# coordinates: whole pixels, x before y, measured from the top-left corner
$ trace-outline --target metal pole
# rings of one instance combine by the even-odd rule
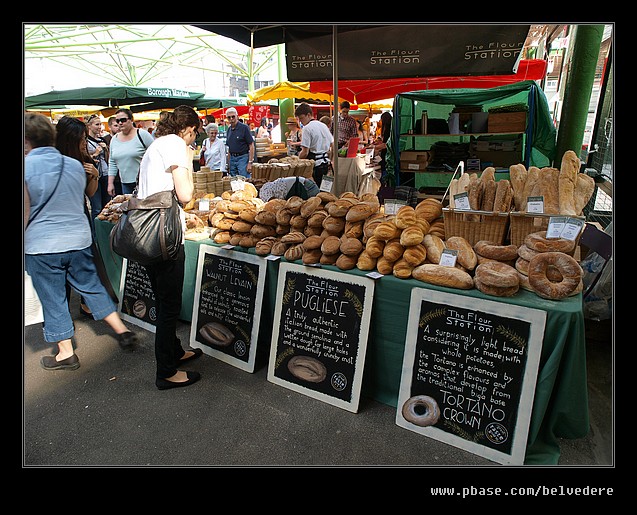
[[[576,31],[571,64],[566,84],[565,95],[560,118],[556,148],[555,167],[559,168],[563,154],[568,150],[573,150],[580,156],[592,90],[599,53],[604,30],[604,25],[578,25]]]
[[[333,69],[333,90],[334,95],[333,99],[334,105],[333,130],[334,140],[333,153],[334,185],[338,186],[338,110],[337,106],[338,102],[338,68],[337,51],[338,53],[337,44],[337,25],[333,25],[332,43],[333,45],[332,57]],[[336,189],[334,193],[335,195],[337,190]]]

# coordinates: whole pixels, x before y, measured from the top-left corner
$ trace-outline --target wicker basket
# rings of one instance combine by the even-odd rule
[[[443,208],[443,217],[445,229],[445,239],[454,236],[461,236],[473,246],[479,241],[484,240],[493,242],[499,245],[503,244],[507,235],[507,231],[509,222],[509,212],[500,213],[488,211],[468,210],[460,210],[448,208]]]
[[[510,212],[510,232],[509,237],[511,245],[522,246],[527,235],[536,232],[548,230],[549,221],[551,217],[560,216],[566,216],[564,215],[534,213],[530,214],[525,212]],[[575,247],[577,247],[581,234],[581,230],[577,238]],[[576,217],[570,216],[570,218],[580,219],[585,221],[585,217]]]

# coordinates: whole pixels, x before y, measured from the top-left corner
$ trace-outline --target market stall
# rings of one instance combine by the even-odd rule
[[[540,310],[546,313],[546,324],[529,430],[525,464],[556,464],[559,457],[559,438],[578,438],[586,435],[589,427],[587,403],[585,344],[581,294],[557,301],[543,299],[531,292],[521,290],[513,297],[495,299],[500,303]],[[413,288],[459,293],[456,289],[428,284],[412,279],[400,279],[389,273],[375,282],[372,317],[363,380],[362,394],[394,407],[397,403],[408,322],[410,293]],[[222,246],[207,238],[197,241],[185,241],[186,261],[183,301],[180,318],[185,321],[191,321],[194,301],[199,249],[201,245]],[[258,346],[265,351],[269,350],[279,264],[286,261],[282,256],[281,260],[267,260],[266,289],[261,314],[261,328]],[[122,259],[110,251],[109,236],[113,224],[107,221],[96,220],[96,236],[110,280],[116,292],[120,292]],[[474,289],[462,291],[462,295],[480,301],[495,298]],[[349,275],[364,276],[367,272],[355,268],[345,271],[331,265],[323,265],[326,269]],[[255,254],[255,250],[236,246],[234,252]]]

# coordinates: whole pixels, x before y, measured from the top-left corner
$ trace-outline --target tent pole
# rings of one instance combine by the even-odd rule
[[[338,80],[337,39],[337,26],[333,24],[332,31],[332,41],[333,49],[332,53],[333,71],[333,87],[334,93],[333,100],[334,104],[333,129],[334,142],[333,147],[333,158],[334,180],[334,185],[337,187],[333,193],[336,195],[338,190],[338,113],[338,109],[336,108],[338,101]]]

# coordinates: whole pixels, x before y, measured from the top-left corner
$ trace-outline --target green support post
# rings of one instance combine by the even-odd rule
[[[604,30],[604,25],[577,25],[570,69],[568,74],[558,131],[555,160],[554,167],[560,167],[562,157],[567,150],[573,150],[580,156],[583,141],[594,78]]]

